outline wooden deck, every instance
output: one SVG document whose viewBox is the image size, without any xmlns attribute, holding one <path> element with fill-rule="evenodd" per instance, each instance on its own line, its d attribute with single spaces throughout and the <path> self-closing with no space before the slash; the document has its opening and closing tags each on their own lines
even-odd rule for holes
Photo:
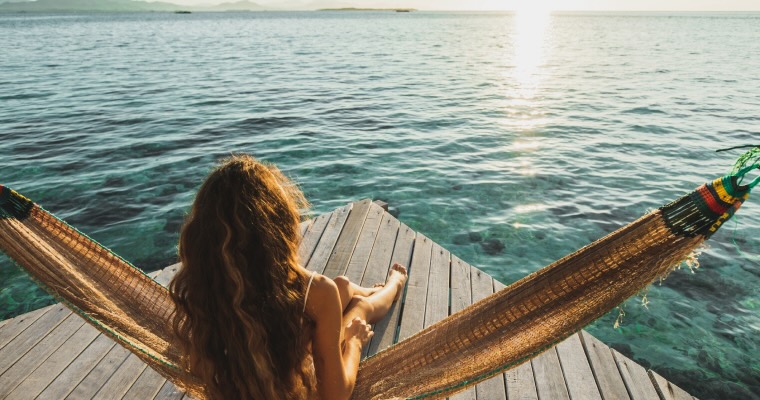
<svg viewBox="0 0 760 400">
<path fill-rule="evenodd" d="M 384 281 L 390 264 L 399 262 L 409 267 L 409 282 L 402 301 L 397 303 L 382 322 L 375 325 L 375 334 L 364 353 L 372 354 L 504 287 L 487 274 L 469 265 L 423 235 L 413 231 L 370 200 L 361 200 L 302 224 L 304 237 L 300 251 L 301 260 L 308 268 L 331 276 L 344 275 L 365 286 Z M 118 399 L 182 399 L 184 395 L 135 356 L 99 332 L 59 303 L 0 323 L 0 399 Z M 528 362 L 456 395 L 452 399 L 562 400 L 566 399 L 695 400 L 687 392 L 669 382 L 653 371 L 649 371 L 583 331 Z M 158 282 L 167 284 L 180 265 L 173 265 L 153 274 Z"/>
</svg>

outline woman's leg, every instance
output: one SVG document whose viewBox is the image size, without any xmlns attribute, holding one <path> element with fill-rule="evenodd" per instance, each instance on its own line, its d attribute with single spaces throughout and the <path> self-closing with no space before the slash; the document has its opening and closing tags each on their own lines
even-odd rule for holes
<svg viewBox="0 0 760 400">
<path fill-rule="evenodd" d="M 344 324 L 351 321 L 354 317 L 360 317 L 372 325 L 382 319 L 387 313 L 395 300 L 403 289 L 407 278 L 407 273 L 405 267 L 395 263 L 392 268 L 386 284 L 378 289 L 368 297 L 353 295 L 344 310 L 344 314 L 343 318 Z"/>
<path fill-rule="evenodd" d="M 333 279 L 338 288 L 341 301 L 344 313 L 352 298 L 356 296 L 361 296 L 365 297 L 370 296 L 380 290 L 383 287 L 369 288 L 364 288 L 352 282 L 345 276 L 339 276 Z"/>
</svg>

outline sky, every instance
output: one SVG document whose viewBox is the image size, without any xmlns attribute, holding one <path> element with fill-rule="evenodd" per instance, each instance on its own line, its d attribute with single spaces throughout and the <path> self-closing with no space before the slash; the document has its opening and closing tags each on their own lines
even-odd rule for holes
<svg viewBox="0 0 760 400">
<path fill-rule="evenodd" d="M 324 7 L 332 7 L 339 6 L 384 8 L 403 7 L 409 7 L 425 10 L 508 10 L 531 9 L 554 10 L 620 10 L 687 11 L 760 11 L 760 0 L 368 0 L 364 1 L 354 0 L 250 0 L 261 5 L 274 8 L 297 8 L 301 7 L 309 9 Z M 216 4 L 224 2 L 231 2 L 237 0 L 163 0 L 180 4 L 189 5 Z"/>
</svg>

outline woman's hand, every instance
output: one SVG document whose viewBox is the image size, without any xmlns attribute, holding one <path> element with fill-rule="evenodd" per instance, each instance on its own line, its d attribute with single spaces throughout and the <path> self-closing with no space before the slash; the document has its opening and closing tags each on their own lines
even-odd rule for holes
<svg viewBox="0 0 760 400">
<path fill-rule="evenodd" d="M 366 321 L 356 316 L 350 323 L 344 332 L 346 338 L 344 338 L 347 342 L 353 339 L 359 340 L 362 346 L 367 343 L 374 334 L 372 330 L 370 325 L 366 323 Z"/>
</svg>

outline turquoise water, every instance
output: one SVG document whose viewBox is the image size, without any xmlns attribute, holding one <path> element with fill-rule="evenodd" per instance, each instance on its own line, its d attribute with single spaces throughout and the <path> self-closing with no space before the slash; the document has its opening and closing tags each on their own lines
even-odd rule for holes
<svg viewBox="0 0 760 400">
<path fill-rule="evenodd" d="M 727 171 L 739 152 L 715 154 L 714 149 L 760 142 L 760 14 L 567 14 L 551 16 L 489 13 L 266 13 L 230 14 L 0 15 L 0 129 L 1 183 L 15 188 L 142 268 L 153 271 L 175 261 L 178 230 L 197 187 L 216 159 L 233 152 L 248 152 L 275 163 L 300 182 L 318 214 L 364 197 L 387 200 L 402 221 L 508 284 Z M 733 221 L 713 238 L 695 274 L 682 270 L 650 289 L 648 310 L 636 300 L 628 301 L 622 328 L 612 329 L 616 311 L 590 326 L 591 333 L 703 399 L 760 399 L 760 239 L 760 204 L 751 198 Z M 0 261 L 0 319 L 43 306 L 51 301 L 4 257 Z"/>
</svg>

